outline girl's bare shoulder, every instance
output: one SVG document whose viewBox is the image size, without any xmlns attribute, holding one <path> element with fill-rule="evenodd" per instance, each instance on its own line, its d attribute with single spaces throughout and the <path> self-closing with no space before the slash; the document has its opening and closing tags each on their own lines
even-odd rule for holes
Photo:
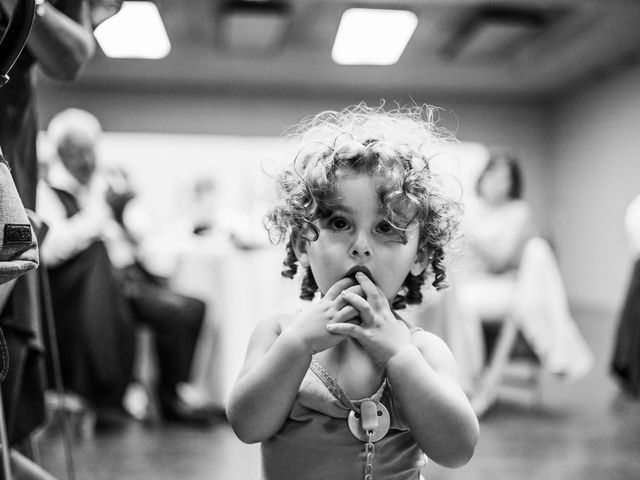
<svg viewBox="0 0 640 480">
<path fill-rule="evenodd" d="M 285 328 L 289 326 L 293 320 L 294 314 L 290 312 L 274 312 L 265 316 L 257 323 L 249 340 L 245 362 L 243 369 L 244 372 L 251 368 L 257 362 L 258 362 L 271 347 Z"/>
<path fill-rule="evenodd" d="M 420 351 L 429 364 L 437 371 L 452 371 L 455 367 L 455 360 L 447 344 L 438 336 L 433 333 L 423 330 L 417 330 L 412 333 L 411 341 Z"/>
</svg>

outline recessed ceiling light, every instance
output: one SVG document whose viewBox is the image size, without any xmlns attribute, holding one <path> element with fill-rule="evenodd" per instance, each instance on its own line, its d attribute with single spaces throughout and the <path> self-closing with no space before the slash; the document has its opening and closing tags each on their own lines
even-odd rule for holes
<svg viewBox="0 0 640 480">
<path fill-rule="evenodd" d="M 94 32 L 96 38 L 105 55 L 112 58 L 135 58 L 158 59 L 165 57 L 170 53 L 171 45 L 159 12 L 157 7 L 154 3 L 145 1 L 125 1 L 120 11 L 115 15 L 98 26 Z"/>
<path fill-rule="evenodd" d="M 393 65 L 398 61 L 410 39 L 418 23 L 417 15 L 411 11 L 401 10 L 353 8 L 345 11 L 342 16 L 332 51 L 332 58 L 334 62 L 344 65 Z"/>
</svg>

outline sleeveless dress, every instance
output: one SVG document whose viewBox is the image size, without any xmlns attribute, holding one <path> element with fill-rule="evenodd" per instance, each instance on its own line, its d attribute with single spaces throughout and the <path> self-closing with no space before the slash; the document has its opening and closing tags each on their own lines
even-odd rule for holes
<svg viewBox="0 0 640 480">
<path fill-rule="evenodd" d="M 548 241 L 538 235 L 532 227 L 525 225 L 520 247 L 514 256 L 497 271 L 480 255 L 475 254 L 472 247 L 464 259 L 465 270 L 459 272 L 458 285 L 454 280 L 454 288 L 462 305 L 460 309 L 465 315 L 478 317 L 466 322 L 511 318 L 517 325 L 520 332 L 537 357 L 545 370 L 566 380 L 573 381 L 583 377 L 593 368 L 594 358 L 590 348 L 572 317 L 565 288 L 554 253 Z M 471 215 L 467 227 L 471 233 L 477 230 L 474 241 L 485 247 L 498 245 L 505 232 L 512 229 L 525 205 L 521 200 L 500 212 L 487 215 Z M 476 339 L 474 344 L 477 348 L 482 339 Z M 477 328 L 473 330 L 467 326 L 468 331 L 478 332 Z"/>
<path fill-rule="evenodd" d="M 281 430 L 261 446 L 263 480 L 358 480 L 364 478 L 366 456 L 364 443 L 354 437 L 348 427 L 347 420 L 350 410 L 333 393 L 340 387 L 314 360 L 302 382 L 289 416 Z M 382 395 L 380 401 L 390 413 L 390 428 L 385 437 L 375 443 L 375 454 L 373 460 L 373 478 L 377 480 L 419 480 L 420 470 L 426 463 L 425 457 L 413 438 L 393 397 L 392 389 L 385 382 L 379 391 Z M 367 399 L 351 400 L 357 406 Z"/>
</svg>

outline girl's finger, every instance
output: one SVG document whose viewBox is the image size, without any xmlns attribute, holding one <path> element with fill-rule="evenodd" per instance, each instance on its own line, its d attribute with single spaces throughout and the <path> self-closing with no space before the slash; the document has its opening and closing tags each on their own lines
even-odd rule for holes
<svg viewBox="0 0 640 480">
<path fill-rule="evenodd" d="M 385 297 L 376 284 L 365 274 L 361 272 L 357 272 L 355 277 L 360 286 L 361 286 L 365 296 L 371 306 L 376 310 L 384 308 L 387 302 Z"/>
<path fill-rule="evenodd" d="M 330 287 L 326 292 L 325 297 L 329 300 L 335 300 L 342 291 L 356 284 L 353 278 L 347 277 L 339 280 Z"/>
<path fill-rule="evenodd" d="M 352 321 L 358 319 L 360 315 L 359 311 L 352 306 L 348 305 L 338 311 L 331 321 L 327 322 L 330 324 L 337 323 L 342 323 Z"/>
<path fill-rule="evenodd" d="M 358 312 L 362 320 L 362 325 L 374 325 L 375 315 L 373 310 L 367 299 L 348 291 L 344 291 L 341 296 L 344 300 L 355 308 Z"/>
<path fill-rule="evenodd" d="M 360 285 L 356 284 L 344 290 L 340 293 L 348 292 L 352 293 L 361 297 L 364 297 L 364 293 Z M 344 298 L 342 294 L 341 294 L 334 300 L 335 304 L 335 308 L 339 310 L 349 304 Z"/>
<path fill-rule="evenodd" d="M 356 340 L 361 340 L 364 335 L 364 330 L 358 325 L 351 323 L 333 323 L 326 326 L 327 330 L 332 333 L 347 336 L 352 338 Z"/>
</svg>

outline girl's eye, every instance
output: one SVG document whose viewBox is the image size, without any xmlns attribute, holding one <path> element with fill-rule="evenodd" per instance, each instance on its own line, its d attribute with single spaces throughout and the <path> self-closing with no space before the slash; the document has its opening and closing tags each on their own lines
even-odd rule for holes
<svg viewBox="0 0 640 480">
<path fill-rule="evenodd" d="M 383 221 L 377 225 L 376 230 L 382 235 L 386 237 L 389 241 L 398 242 L 404 244 L 406 243 L 406 234 L 402 230 L 395 227 L 387 221 Z"/>
<path fill-rule="evenodd" d="M 389 235 L 389 234 L 393 234 L 397 231 L 396 230 L 389 222 L 385 221 L 384 222 L 380 222 L 377 227 L 377 230 L 381 233 Z"/>
<path fill-rule="evenodd" d="M 329 224 L 333 229 L 338 230 L 343 230 L 349 227 L 349 224 L 346 219 L 345 219 L 341 217 L 336 217 L 330 220 Z"/>
</svg>

